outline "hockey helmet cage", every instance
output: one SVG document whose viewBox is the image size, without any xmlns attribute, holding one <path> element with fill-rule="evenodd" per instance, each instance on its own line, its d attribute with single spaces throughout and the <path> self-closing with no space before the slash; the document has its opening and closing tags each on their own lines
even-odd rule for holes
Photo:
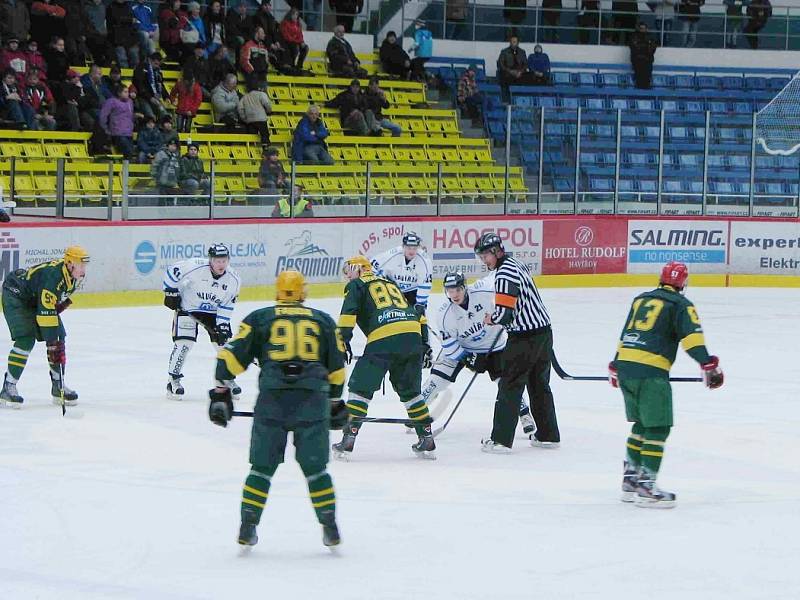
<svg viewBox="0 0 800 600">
<path fill-rule="evenodd" d="M 686 285 L 689 274 L 687 266 L 683 263 L 675 261 L 671 261 L 662 267 L 659 283 L 662 285 L 667 285 L 681 291 Z"/>
<path fill-rule="evenodd" d="M 66 264 L 82 263 L 86 263 L 90 262 L 90 256 L 86 250 L 80 246 L 74 245 L 68 247 L 65 249 L 63 259 Z"/>
<path fill-rule="evenodd" d="M 359 268 L 361 273 L 372 271 L 372 265 L 366 257 L 362 255 L 356 255 L 347 259 L 344 264 L 344 273 L 347 274 Z"/>
<path fill-rule="evenodd" d="M 449 272 L 444 275 L 443 281 L 443 289 L 454 288 L 466 288 L 466 282 L 463 273 L 459 272 Z"/>
<path fill-rule="evenodd" d="M 301 272 L 294 270 L 286 270 L 279 273 L 276 280 L 276 300 L 281 301 L 288 301 L 301 302 L 305 300 L 306 296 L 306 286 L 304 277 Z"/>
<path fill-rule="evenodd" d="M 496 233 L 490 232 L 483 233 L 477 241 L 474 247 L 474 252 L 477 254 L 488 251 L 494 248 L 498 248 L 502 251 L 504 251 L 504 247 L 501 238 Z"/>
<path fill-rule="evenodd" d="M 404 234 L 402 240 L 402 246 L 417 247 L 421 245 L 422 241 L 420 236 L 414 232 L 409 232 Z"/>
<path fill-rule="evenodd" d="M 209 259 L 213 258 L 222 257 L 230 257 L 230 252 L 228 248 L 225 244 L 221 243 L 214 243 L 209 247 L 208 251 L 208 255 Z"/>
</svg>

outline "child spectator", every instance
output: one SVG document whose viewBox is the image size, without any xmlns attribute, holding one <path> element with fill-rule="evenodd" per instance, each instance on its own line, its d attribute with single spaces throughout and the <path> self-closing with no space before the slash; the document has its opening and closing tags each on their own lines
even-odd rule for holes
<svg viewBox="0 0 800 600">
<path fill-rule="evenodd" d="M 37 69 L 39 72 L 39 76 L 40 80 L 47 80 L 46 63 L 42 54 L 38 49 L 39 46 L 36 40 L 32 39 L 28 41 L 26 53 L 27 63 L 27 68 L 26 75 L 33 69 Z"/>
<path fill-rule="evenodd" d="M 476 65 L 470 65 L 462 75 L 458 83 L 457 96 L 458 105 L 464 115 L 470 118 L 473 126 L 479 126 L 481 122 L 482 103 L 483 99 L 482 95 L 479 91 L 476 76 L 477 69 Z"/>
<path fill-rule="evenodd" d="M 115 90 L 115 96 L 105 101 L 101 110 L 99 119 L 101 128 L 108 134 L 117 150 L 127 159 L 133 158 L 135 152 L 132 138 L 134 123 L 133 103 L 129 96 L 129 90 L 124 86 L 118 86 Z"/>
<path fill-rule="evenodd" d="M 13 37 L 6 40 L 6 47 L 0 53 L 0 69 L 4 72 L 10 68 L 15 72 L 19 82 L 24 82 L 25 75 L 27 70 L 28 62 L 26 53 L 19 48 L 19 40 Z"/>
<path fill-rule="evenodd" d="M 209 56 L 213 54 L 217 49 L 225 43 L 225 13 L 220 0 L 213 0 L 209 5 L 206 13 L 203 18 L 207 43 L 206 49 Z"/>
<path fill-rule="evenodd" d="M 39 72 L 36 68 L 28 71 L 24 91 L 23 102 L 27 104 L 32 115 L 29 127 L 34 130 L 55 130 L 56 126 L 56 121 L 52 113 L 54 112 L 54 98 L 48 86 L 39 77 Z"/>
<path fill-rule="evenodd" d="M 152 117 L 146 117 L 144 126 L 139 129 L 136 145 L 138 152 L 138 163 L 151 163 L 157 153 L 163 145 L 163 138 L 161 132 L 155 125 L 155 119 Z"/>
<path fill-rule="evenodd" d="M 179 135 L 174 126 L 172 119 L 169 115 L 166 115 L 160 119 L 160 129 L 162 136 L 162 143 L 166 145 L 173 140 L 179 144 Z"/>
<path fill-rule="evenodd" d="M 177 132 L 190 133 L 193 119 L 195 117 L 203 99 L 203 93 L 200 85 L 195 79 L 191 72 L 184 71 L 183 75 L 174 86 L 170 94 L 170 101 L 176 105 Z"/>
<path fill-rule="evenodd" d="M 3 72 L 2 84 L 0 84 L 0 115 L 2 118 L 15 123 L 21 126 L 30 126 L 33 115 L 29 106 L 23 103 L 23 92 L 17 80 L 17 74 L 14 70 L 9 68 Z"/>
</svg>

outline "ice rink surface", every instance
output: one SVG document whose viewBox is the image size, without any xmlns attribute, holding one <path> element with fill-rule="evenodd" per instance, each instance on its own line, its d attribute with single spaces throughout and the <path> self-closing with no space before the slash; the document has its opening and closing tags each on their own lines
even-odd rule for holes
<svg viewBox="0 0 800 600">
<path fill-rule="evenodd" d="M 23 410 L 0 409 L 0 599 L 225 599 L 229 598 L 454 599 L 743 599 L 800 597 L 800 405 L 798 401 L 798 290 L 690 289 L 687 295 L 697 304 L 710 350 L 719 355 L 726 375 L 724 388 L 711 392 L 697 383 L 674 384 L 676 425 L 667 445 L 659 483 L 679 496 L 675 510 L 643 510 L 617 500 L 627 428 L 620 394 L 604 383 L 552 380 L 563 442 L 559 450 L 532 449 L 519 431 L 512 455 L 481 454 L 479 440 L 490 431 L 495 386 L 481 377 L 438 443 L 438 461 L 422 461 L 411 454 L 412 437 L 394 425 L 365 425 L 350 463 L 332 462 L 343 544 L 337 557 L 323 547 L 302 476 L 288 448 L 286 464 L 277 471 L 259 531 L 260 542 L 249 556 L 238 557 L 239 496 L 248 467 L 249 419 L 239 418 L 224 430 L 208 422 L 206 389 L 211 385 L 214 350 L 203 336 L 185 368 L 186 401 L 165 400 L 171 313 L 163 307 L 69 311 L 63 315 L 68 331 L 67 383 L 81 394 L 80 404 L 67 419 L 50 402 L 43 345 L 38 345 L 18 388 L 26 400 Z M 542 295 L 554 319 L 555 347 L 563 367 L 574 375 L 603 375 L 635 289 L 543 290 Z M 404 416 L 394 394 L 375 395 L 371 415 Z M 256 367 L 240 378 L 244 393 L 239 409 L 253 406 Z M 682 354 L 672 374 L 699 375 L 699 369 Z M 308 303 L 338 315 L 340 299 L 312 300 Z M 471 375 L 465 372 L 454 388 L 457 399 Z M 251 303 L 238 306 L 237 319 L 259 306 Z M 7 328 L 2 327 L 2 352 L 9 347 Z"/>
</svg>

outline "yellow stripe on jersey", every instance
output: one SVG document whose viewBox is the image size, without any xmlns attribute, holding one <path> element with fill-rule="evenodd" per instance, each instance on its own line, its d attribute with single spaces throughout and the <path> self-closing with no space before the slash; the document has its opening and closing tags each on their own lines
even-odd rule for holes
<svg viewBox="0 0 800 600">
<path fill-rule="evenodd" d="M 337 323 L 338 327 L 342 327 L 351 328 L 355 327 L 357 318 L 356 319 L 356 315 L 341 314 Z"/>
<path fill-rule="evenodd" d="M 705 346 L 704 333 L 693 333 L 688 335 L 681 340 L 681 344 L 684 350 L 687 351 L 700 346 Z"/>
<path fill-rule="evenodd" d="M 622 347 L 619 351 L 617 360 L 636 363 L 669 371 L 672 364 L 666 357 L 642 350 L 626 348 Z"/>
<path fill-rule="evenodd" d="M 58 316 L 51 316 L 37 315 L 36 320 L 37 324 L 42 327 L 58 327 L 59 323 L 59 319 Z"/>
<path fill-rule="evenodd" d="M 335 504 L 336 500 L 334 499 L 329 499 L 331 500 L 321 501 L 323 502 L 312 503 L 313 508 L 319 508 L 334 504 Z"/>
<path fill-rule="evenodd" d="M 663 457 L 664 453 L 659 451 L 652 451 L 642 450 L 641 453 L 642 456 Z"/>
<path fill-rule="evenodd" d="M 252 500 L 248 498 L 242 498 L 241 502 L 245 504 L 247 504 L 255 506 L 259 508 L 264 508 L 266 504 Z"/>
<path fill-rule="evenodd" d="M 331 385 L 342 385 L 344 384 L 346 372 L 344 368 L 331 372 L 328 376 L 328 380 Z"/>
<path fill-rule="evenodd" d="M 247 485 L 244 485 L 244 491 L 245 491 L 254 495 L 259 496 L 266 499 L 268 496 L 268 494 L 262 491 Z"/>
<path fill-rule="evenodd" d="M 224 348 L 219 351 L 217 356 L 218 360 L 221 360 L 225 363 L 226 367 L 231 374 L 235 376 L 243 373 L 246 369 L 241 364 L 232 352 Z"/>
<path fill-rule="evenodd" d="M 334 489 L 333 487 L 329 487 L 329 488 L 314 492 L 310 492 L 309 496 L 312 498 L 317 498 L 326 495 L 332 494 L 334 493 Z"/>
<path fill-rule="evenodd" d="M 395 335 L 407 333 L 415 333 L 421 336 L 421 329 L 419 321 L 414 320 L 412 321 L 401 321 L 382 326 L 372 331 L 367 337 L 367 343 L 377 341 Z"/>
</svg>

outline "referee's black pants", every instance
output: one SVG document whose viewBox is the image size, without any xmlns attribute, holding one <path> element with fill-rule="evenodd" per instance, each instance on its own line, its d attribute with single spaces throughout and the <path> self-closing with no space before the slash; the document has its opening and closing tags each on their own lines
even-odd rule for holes
<svg viewBox="0 0 800 600">
<path fill-rule="evenodd" d="M 510 448 L 513 444 L 514 434 L 518 420 L 520 403 L 524 389 L 528 389 L 531 412 L 536 425 L 535 437 L 541 441 L 561 442 L 553 398 L 549 383 L 550 379 L 552 346 L 553 340 L 550 326 L 536 330 L 522 333 L 509 333 L 508 342 L 502 354 L 502 373 L 499 383 L 491 440 Z"/>
</svg>

